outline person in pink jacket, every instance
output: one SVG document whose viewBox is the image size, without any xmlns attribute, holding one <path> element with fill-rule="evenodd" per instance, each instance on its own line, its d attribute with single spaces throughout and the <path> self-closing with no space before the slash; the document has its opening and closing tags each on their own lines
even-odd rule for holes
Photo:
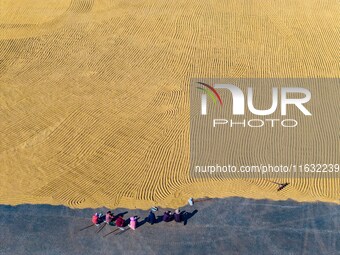
<svg viewBox="0 0 340 255">
<path fill-rule="evenodd" d="M 114 216 L 111 211 L 108 211 L 105 216 L 105 221 L 108 225 L 109 224 L 113 221 Z"/>
<path fill-rule="evenodd" d="M 137 217 L 130 217 L 130 224 L 127 225 L 133 230 L 135 230 L 137 226 Z"/>
</svg>

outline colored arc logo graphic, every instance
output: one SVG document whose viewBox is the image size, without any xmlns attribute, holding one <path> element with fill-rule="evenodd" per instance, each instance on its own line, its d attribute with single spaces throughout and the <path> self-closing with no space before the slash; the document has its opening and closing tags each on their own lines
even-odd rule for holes
<svg viewBox="0 0 340 255">
<path fill-rule="evenodd" d="M 196 88 L 202 91 L 203 91 L 208 94 L 211 99 L 213 100 L 214 104 L 216 104 L 216 98 L 218 99 L 221 106 L 223 105 L 223 103 L 220 96 L 216 90 L 211 86 L 205 83 L 201 82 L 197 82 L 197 83 L 202 85 L 208 88 L 208 89 L 203 88 L 199 87 Z"/>
</svg>

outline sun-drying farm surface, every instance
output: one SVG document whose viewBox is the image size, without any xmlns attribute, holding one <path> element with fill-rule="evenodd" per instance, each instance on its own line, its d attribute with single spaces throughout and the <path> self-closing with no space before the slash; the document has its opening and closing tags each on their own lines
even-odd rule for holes
<svg viewBox="0 0 340 255">
<path fill-rule="evenodd" d="M 189 86 L 191 77 L 339 77 L 340 7 L 337 0 L 272 1 L 208 0 L 143 0 L 139 1 L 121 0 L 22 1 L 0 0 L 0 134 L 0 204 L 38 203 L 62 204 L 72 207 L 135 207 L 146 208 L 152 205 L 173 206 L 183 205 L 189 197 L 215 197 L 238 196 L 279 200 L 291 198 L 300 201 L 323 201 L 340 202 L 340 179 L 292 179 L 289 186 L 280 192 L 276 192 L 276 185 L 267 181 L 252 179 L 192 179 L 188 173 L 189 163 Z M 333 86 L 334 94 L 339 96 L 339 89 Z M 235 153 L 231 145 L 229 154 Z M 259 142 L 255 136 L 253 142 Z"/>
</svg>

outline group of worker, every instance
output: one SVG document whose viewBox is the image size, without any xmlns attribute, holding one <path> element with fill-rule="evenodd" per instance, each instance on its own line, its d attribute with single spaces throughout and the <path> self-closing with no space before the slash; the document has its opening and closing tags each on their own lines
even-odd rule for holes
<svg viewBox="0 0 340 255">
<path fill-rule="evenodd" d="M 108 212 L 104 215 L 100 213 L 95 213 L 92 217 L 92 223 L 98 226 L 102 223 L 107 224 L 114 225 L 123 230 L 126 224 L 126 222 L 123 217 L 124 216 L 120 215 L 114 216 L 112 212 L 110 211 L 106 211 Z M 182 221 L 180 212 L 179 208 L 178 210 L 177 208 L 173 214 L 171 211 L 165 211 L 163 215 L 162 220 L 165 222 L 169 222 L 173 220 L 177 222 L 181 222 Z M 129 218 L 129 222 L 128 226 L 133 230 L 137 229 L 138 221 L 138 216 L 134 216 Z M 156 217 L 153 211 L 154 210 L 150 210 L 148 217 L 144 220 L 152 225 L 157 222 Z"/>
<path fill-rule="evenodd" d="M 115 225 L 120 228 L 123 229 L 124 229 L 125 224 L 125 220 L 124 220 L 122 215 L 114 216 L 112 212 L 111 211 L 107 211 L 107 212 L 105 215 L 105 216 L 101 213 L 95 213 L 92 217 L 92 223 L 98 226 L 103 222 L 106 224 Z M 132 229 L 136 229 L 137 225 L 137 217 L 130 217 L 130 222 L 129 227 Z"/>
<path fill-rule="evenodd" d="M 108 212 L 104 215 L 101 213 L 95 213 L 92 217 L 92 223 L 98 226 L 103 222 L 106 224 L 114 225 L 123 230 L 126 224 L 126 222 L 121 214 L 119 214 L 116 216 L 110 211 L 106 211 Z M 173 220 L 176 222 L 181 222 L 182 220 L 181 213 L 179 209 L 176 209 L 173 214 L 171 211 L 165 211 L 161 219 L 165 222 L 169 222 Z M 154 212 L 158 211 L 158 207 L 152 207 L 147 218 L 145 220 L 151 224 L 152 225 L 157 222 L 157 220 Z M 129 218 L 129 222 L 128 226 L 133 230 L 137 229 L 138 223 L 138 218 L 137 216 L 133 216 Z M 191 197 L 188 201 L 190 206 L 194 205 L 193 204 L 193 200 Z"/>
</svg>

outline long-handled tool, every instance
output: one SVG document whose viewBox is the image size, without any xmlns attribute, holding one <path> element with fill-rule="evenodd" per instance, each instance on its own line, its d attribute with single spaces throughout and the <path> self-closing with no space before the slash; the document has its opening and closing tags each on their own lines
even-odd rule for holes
<svg viewBox="0 0 340 255">
<path fill-rule="evenodd" d="M 103 237 L 105 237 L 113 233 L 119 229 L 120 228 L 116 228 L 116 229 L 104 235 Z"/>
<path fill-rule="evenodd" d="M 95 225 L 96 224 L 92 224 L 90 225 L 85 227 L 79 230 L 79 232 L 91 227 Z"/>
</svg>

